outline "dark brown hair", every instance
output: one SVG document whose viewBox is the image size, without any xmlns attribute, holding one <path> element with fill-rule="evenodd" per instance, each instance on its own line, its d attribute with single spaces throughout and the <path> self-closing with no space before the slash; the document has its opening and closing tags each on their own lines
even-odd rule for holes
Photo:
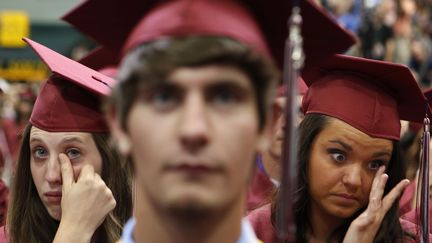
<svg viewBox="0 0 432 243">
<path fill-rule="evenodd" d="M 52 242 L 59 226 L 59 222 L 52 218 L 43 204 L 39 196 L 31 175 L 30 164 L 31 153 L 29 144 L 31 125 L 30 123 L 26 128 L 23 134 L 19 157 L 17 163 L 16 170 L 12 184 L 10 202 L 6 222 L 6 230 L 9 238 L 9 242 L 20 243 L 41 243 Z M 92 242 L 104 242 L 113 243 L 117 241 L 121 235 L 122 227 L 131 215 L 132 211 L 132 199 L 130 170 L 126 164 L 121 162 L 120 158 L 115 151 L 108 146 L 108 134 L 102 133 L 93 133 L 92 135 L 99 152 L 102 158 L 102 178 L 111 190 L 117 203 L 116 207 L 106 218 L 93 237 Z"/>
</svg>

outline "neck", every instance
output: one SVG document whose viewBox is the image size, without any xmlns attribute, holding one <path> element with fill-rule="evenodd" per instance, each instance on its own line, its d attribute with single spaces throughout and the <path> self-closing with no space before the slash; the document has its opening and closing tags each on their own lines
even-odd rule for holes
<svg viewBox="0 0 432 243">
<path fill-rule="evenodd" d="M 309 208 L 310 208 L 308 217 L 311 224 L 311 228 L 309 232 L 308 238 L 308 242 L 327 242 L 332 233 L 345 222 L 343 219 L 335 217 L 329 214 L 312 202 Z"/>
<path fill-rule="evenodd" d="M 136 195 L 138 207 L 136 209 L 136 225 L 134 231 L 134 237 L 136 242 L 151 243 L 155 242 L 162 243 L 169 243 L 173 242 L 180 243 L 216 243 L 223 242 L 234 243 L 239 239 L 241 228 L 241 221 L 243 217 L 245 197 L 240 198 L 234 205 L 229 205 L 227 208 L 196 217 L 190 217 L 175 215 L 165 210 L 154 203 L 152 204 L 148 198 L 144 197 L 140 188 L 137 188 Z"/>
</svg>

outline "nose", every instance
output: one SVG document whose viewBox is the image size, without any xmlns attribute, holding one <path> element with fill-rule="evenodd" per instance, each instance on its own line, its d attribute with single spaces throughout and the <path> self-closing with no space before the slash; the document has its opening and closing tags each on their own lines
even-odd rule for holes
<svg viewBox="0 0 432 243">
<path fill-rule="evenodd" d="M 347 188 L 351 190 L 355 190 L 361 186 L 362 180 L 362 170 L 361 165 L 354 164 L 351 166 L 347 167 L 344 171 L 343 177 L 342 178 L 342 182 Z"/>
<path fill-rule="evenodd" d="M 60 164 L 57 157 L 51 155 L 48 161 L 47 160 L 47 164 L 45 176 L 46 181 L 51 184 L 61 184 L 61 171 Z"/>
<path fill-rule="evenodd" d="M 186 99 L 182 111 L 179 128 L 180 130 L 180 141 L 183 148 L 189 152 L 194 153 L 198 152 L 202 149 L 208 144 L 209 140 L 209 121 L 207 115 L 206 107 L 206 103 L 204 97 L 197 92 L 189 94 Z"/>
</svg>

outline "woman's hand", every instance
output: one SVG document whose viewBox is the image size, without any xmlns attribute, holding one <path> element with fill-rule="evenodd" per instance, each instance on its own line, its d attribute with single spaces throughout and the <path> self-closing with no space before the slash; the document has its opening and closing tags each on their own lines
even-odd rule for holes
<svg viewBox="0 0 432 243">
<path fill-rule="evenodd" d="M 381 165 L 374 178 L 369 198 L 369 203 L 367 209 L 352 222 L 345 236 L 344 242 L 348 243 L 359 242 L 365 243 L 372 242 L 379 228 L 384 217 L 395 201 L 402 193 L 405 188 L 409 183 L 409 180 L 405 179 L 400 182 L 383 198 L 384 190 L 388 177 L 388 175 L 384 173 L 385 167 Z"/>
<path fill-rule="evenodd" d="M 64 154 L 60 154 L 59 159 L 61 164 L 62 182 L 61 216 L 60 225 L 55 237 L 54 242 L 89 242 L 97 228 L 101 225 L 105 218 L 116 206 L 116 202 L 111 191 L 106 185 L 99 175 L 96 173 L 91 165 L 84 165 L 76 182 L 75 182 L 71 163 L 68 157 Z"/>
</svg>

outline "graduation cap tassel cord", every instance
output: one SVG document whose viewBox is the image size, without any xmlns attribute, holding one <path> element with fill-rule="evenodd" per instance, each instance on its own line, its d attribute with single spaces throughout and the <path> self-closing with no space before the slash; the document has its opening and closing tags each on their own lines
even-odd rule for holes
<svg viewBox="0 0 432 243">
<path fill-rule="evenodd" d="M 421 157 L 420 164 L 419 176 L 417 185 L 420 187 L 418 195 L 417 205 L 420 209 L 420 220 L 419 224 L 420 230 L 420 243 L 428 243 L 429 241 L 429 194 L 429 154 L 430 132 L 430 121 L 426 114 L 426 118 L 424 120 L 424 131 L 422 139 Z"/>
<path fill-rule="evenodd" d="M 294 5 L 291 17 L 288 24 L 289 30 L 289 36 L 286 41 L 284 62 L 283 77 L 287 88 L 286 97 L 286 102 L 284 114 L 285 115 L 284 138 L 282 149 L 282 180 L 278 202 L 279 211 L 276 217 L 278 237 L 281 241 L 294 240 L 287 237 L 295 235 L 295 225 L 292 201 L 296 185 L 295 181 L 297 169 L 297 149 L 298 145 L 296 131 L 297 112 L 299 105 L 297 101 L 298 90 L 297 83 L 300 71 L 304 63 L 303 44 L 301 33 L 302 18 L 300 14 L 300 8 Z"/>
</svg>

